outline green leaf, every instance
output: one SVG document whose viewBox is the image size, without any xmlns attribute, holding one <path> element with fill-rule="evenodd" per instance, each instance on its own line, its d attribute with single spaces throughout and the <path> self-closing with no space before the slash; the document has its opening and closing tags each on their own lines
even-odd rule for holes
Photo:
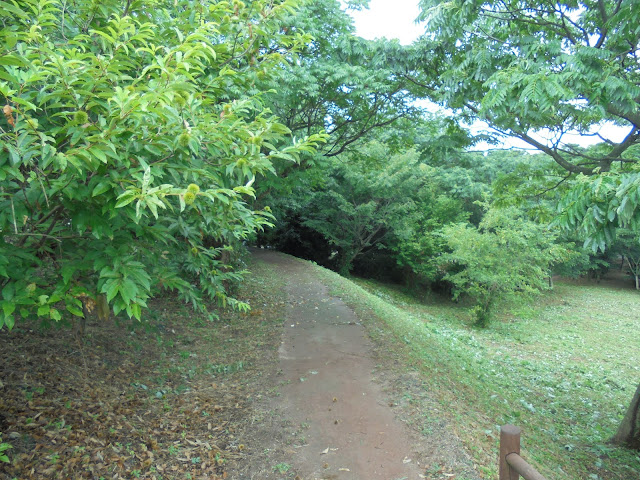
<svg viewBox="0 0 640 480">
<path fill-rule="evenodd" d="M 92 193 L 92 197 L 94 197 L 102 194 L 106 192 L 111 189 L 111 186 L 109 182 L 105 181 L 102 181 L 97 184 Z"/>
<path fill-rule="evenodd" d="M 121 284 L 119 288 L 119 292 L 123 299 L 127 304 L 131 303 L 136 296 L 138 292 L 138 288 L 136 284 L 129 278 L 125 278 Z"/>
<path fill-rule="evenodd" d="M 153 179 L 152 175 L 151 174 L 150 167 L 147 166 L 144 171 L 142 185 L 142 191 L 143 195 L 147 193 L 149 185 Z"/>
<path fill-rule="evenodd" d="M 81 309 L 80 309 L 74 305 L 67 303 L 66 305 L 66 309 L 73 315 L 79 317 L 84 317 L 84 315 Z"/>
<path fill-rule="evenodd" d="M 10 301 L 14 298 L 14 292 L 15 288 L 13 283 L 9 283 L 3 288 L 2 292 L 2 296 L 5 300 Z"/>
<path fill-rule="evenodd" d="M 97 158 L 103 163 L 107 164 L 107 158 L 104 152 L 98 148 L 97 147 L 93 147 L 88 149 L 89 152 Z"/>
<path fill-rule="evenodd" d="M 135 192 L 133 192 L 127 191 L 119 196 L 115 206 L 115 208 L 121 208 L 131 203 L 136 200 L 137 196 Z"/>
<path fill-rule="evenodd" d="M 12 315 L 15 310 L 16 306 L 14 303 L 8 302 L 4 301 L 6 302 L 2 302 L 2 308 L 5 316 L 9 316 Z"/>
<path fill-rule="evenodd" d="M 21 58 L 14 55 L 7 55 L 3 56 L 0 56 L 0 65 L 8 65 L 13 66 L 24 67 L 28 66 L 28 63 Z"/>
<path fill-rule="evenodd" d="M 131 312 L 134 317 L 138 320 L 140 321 L 141 319 L 141 309 L 140 305 L 136 304 L 132 304 L 134 305 L 131 305 Z"/>
<path fill-rule="evenodd" d="M 121 283 L 119 279 L 113 280 L 106 282 L 101 292 L 107 294 L 107 302 L 111 302 L 117 294 L 119 290 Z"/>
<path fill-rule="evenodd" d="M 61 275 L 65 284 L 69 283 L 72 277 L 77 270 L 77 265 L 75 264 L 65 264 L 61 269 Z"/>
</svg>

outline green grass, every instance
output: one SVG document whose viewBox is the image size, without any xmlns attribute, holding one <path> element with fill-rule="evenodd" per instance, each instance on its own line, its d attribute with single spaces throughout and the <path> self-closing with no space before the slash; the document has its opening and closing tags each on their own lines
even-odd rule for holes
<svg viewBox="0 0 640 480">
<path fill-rule="evenodd" d="M 371 335 L 401 356 L 408 367 L 419 371 L 430 393 L 446 408 L 452 426 L 472 455 L 481 473 L 488 478 L 497 478 L 496 456 L 500 424 L 513 423 L 523 428 L 523 455 L 550 479 L 628 480 L 640 477 L 640 454 L 608 444 L 620 421 L 640 379 L 640 351 L 637 334 L 640 324 L 636 309 L 640 294 L 601 286 L 557 285 L 554 291 L 527 302 L 503 306 L 497 320 L 486 330 L 471 328 L 471 315 L 465 306 L 437 300 L 421 302 L 395 288 L 372 282 L 356 280 L 361 286 L 318 267 L 318 273 L 328 281 L 334 291 L 352 306 L 368 326 Z"/>
</svg>

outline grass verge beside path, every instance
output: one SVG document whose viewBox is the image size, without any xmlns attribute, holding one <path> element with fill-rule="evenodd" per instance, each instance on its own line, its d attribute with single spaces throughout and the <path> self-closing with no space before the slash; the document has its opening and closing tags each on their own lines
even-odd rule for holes
<svg viewBox="0 0 640 480">
<path fill-rule="evenodd" d="M 334 293 L 349 303 L 364 321 L 375 340 L 404 358 L 407 367 L 418 370 L 430 393 L 448 410 L 452 427 L 465 444 L 485 478 L 497 478 L 496 459 L 500 424 L 513 423 L 523 428 L 523 455 L 551 480 L 628 480 L 640 478 L 640 453 L 608 445 L 607 440 L 614 433 L 640 378 L 640 351 L 637 334 L 640 324 L 636 308 L 639 297 L 636 292 L 597 286 L 558 285 L 554 291 L 527 304 L 521 304 L 485 330 L 470 328 L 466 309 L 447 303 L 423 304 L 393 288 L 372 282 L 357 281 L 362 287 L 318 266 L 317 273 L 330 284 Z"/>
</svg>

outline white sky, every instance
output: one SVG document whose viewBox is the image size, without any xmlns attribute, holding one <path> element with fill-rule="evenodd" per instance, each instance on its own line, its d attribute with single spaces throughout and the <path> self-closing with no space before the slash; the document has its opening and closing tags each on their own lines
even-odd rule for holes
<svg viewBox="0 0 640 480">
<path fill-rule="evenodd" d="M 407 45 L 421 35 L 424 30 L 424 26 L 415 24 L 415 20 L 419 13 L 418 0 L 370 0 L 369 9 L 349 12 L 354 19 L 357 35 L 372 40 L 377 38 L 398 39 L 401 44 Z M 610 124 L 606 124 L 592 130 L 615 142 L 620 142 L 628 132 L 627 128 L 623 129 Z M 566 135 L 564 141 L 570 143 L 575 143 L 586 146 L 600 142 L 597 137 L 581 137 L 577 135 L 570 136 Z M 503 147 L 531 148 L 528 144 L 512 139 L 505 139 Z M 477 133 L 482 130 L 488 131 L 487 126 L 480 121 L 469 127 L 472 132 Z M 481 149 L 492 148 L 488 145 L 479 145 L 474 148 Z"/>
<path fill-rule="evenodd" d="M 415 24 L 414 20 L 419 16 L 418 0 L 370 0 L 369 9 L 350 12 L 355 22 L 357 33 L 361 37 L 372 40 L 377 38 L 398 39 L 401 44 L 409 44 L 423 32 L 423 27 Z"/>
</svg>

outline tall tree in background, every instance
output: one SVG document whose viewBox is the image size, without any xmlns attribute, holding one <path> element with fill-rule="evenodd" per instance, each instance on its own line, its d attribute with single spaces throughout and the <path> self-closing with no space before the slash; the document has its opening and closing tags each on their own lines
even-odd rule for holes
<svg viewBox="0 0 640 480">
<path fill-rule="evenodd" d="M 308 156 L 301 165 L 282 160 L 274 160 L 274 166 L 279 175 L 257 186 L 256 206 L 270 205 L 276 218 L 277 230 L 266 233 L 268 243 L 278 245 L 291 253 L 302 254 L 299 248 L 309 252 L 315 249 L 324 259 L 329 244 L 320 245 L 305 225 L 308 212 L 306 207 L 312 194 L 319 200 L 319 194 L 326 185 L 326 179 L 335 173 L 337 164 L 344 161 L 346 170 L 353 153 L 372 139 L 382 139 L 401 120 L 418 120 L 420 111 L 412 103 L 414 97 L 407 88 L 410 82 L 390 68 L 389 59 L 399 54 L 404 48 L 394 41 L 368 41 L 356 36 L 352 18 L 337 0 L 320 0 L 307 3 L 296 13 L 288 17 L 283 29 L 289 32 L 305 32 L 314 38 L 304 49 L 298 51 L 287 66 L 279 69 L 276 75 L 261 82 L 263 89 L 272 89 L 277 92 L 269 96 L 266 104 L 292 132 L 294 136 L 300 137 L 326 131 L 328 138 L 314 157 Z"/>
<path fill-rule="evenodd" d="M 359 152 L 335 160 L 326 172 L 327 178 L 323 185 L 309 196 L 302 213 L 303 225 L 322 235 L 336 250 L 337 269 L 347 275 L 356 259 L 374 249 L 389 248 L 398 243 L 398 236 L 407 233 L 407 219 L 421 219 L 426 215 L 427 193 L 431 186 L 432 169 L 421 163 L 416 150 L 408 150 L 401 154 L 395 154 L 384 144 L 374 141 L 360 147 Z"/>
<path fill-rule="evenodd" d="M 388 127 L 400 118 L 417 115 L 418 109 L 410 103 L 413 97 L 407 89 L 408 79 L 399 76 L 388 67 L 388 57 L 399 54 L 402 48 L 397 42 L 384 40 L 368 41 L 356 36 L 352 18 L 343 10 L 340 2 L 336 0 L 321 0 L 308 3 L 289 19 L 288 29 L 312 35 L 313 41 L 297 54 L 295 59 L 274 78 L 272 84 L 278 93 L 269 97 L 270 108 L 295 135 L 301 136 L 326 131 L 330 136 L 322 151 L 323 156 L 337 156 L 383 127 Z"/>
</svg>

